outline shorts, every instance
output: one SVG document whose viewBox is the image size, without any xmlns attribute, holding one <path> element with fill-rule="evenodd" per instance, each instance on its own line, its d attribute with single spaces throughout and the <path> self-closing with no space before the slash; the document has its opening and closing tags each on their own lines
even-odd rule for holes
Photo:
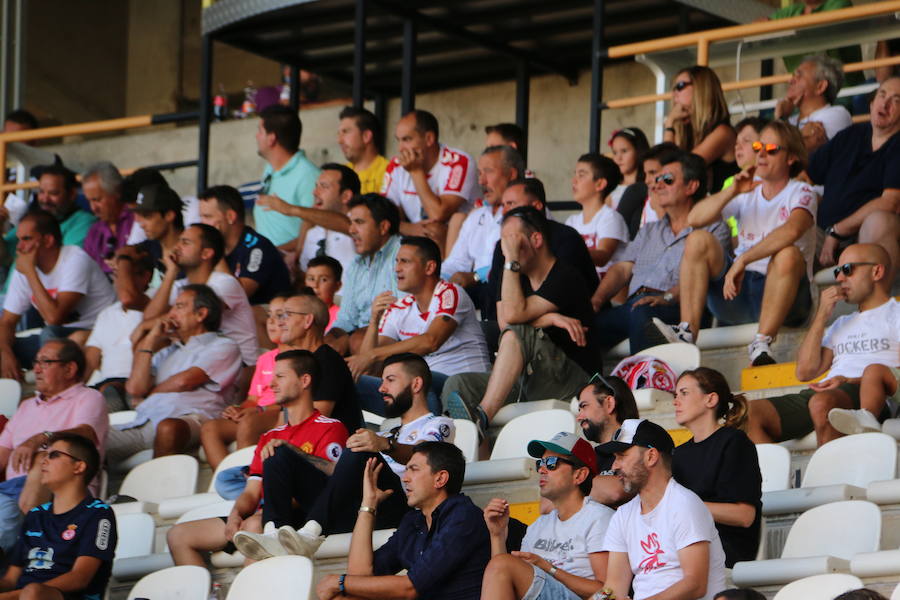
<svg viewBox="0 0 900 600">
<path fill-rule="evenodd" d="M 521 600 L 579 600 L 580 597 L 548 573 L 534 565 L 532 565 L 534 572 L 533 582 Z"/>
<path fill-rule="evenodd" d="M 803 437 L 814 430 L 814 425 L 810 415 L 808 406 L 810 398 L 817 393 L 809 387 L 797 393 L 768 398 L 776 410 L 780 418 L 782 435 L 778 441 L 784 441 Z M 850 398 L 854 408 L 859 409 L 859 385 L 846 383 L 837 387 Z"/>
<path fill-rule="evenodd" d="M 107 464 L 115 464 L 141 451 L 153 448 L 156 432 L 156 428 L 152 421 L 147 421 L 141 425 L 125 429 L 110 428 L 107 438 L 106 449 Z M 201 426 L 207 419 L 202 415 L 194 413 L 170 417 L 180 419 L 190 427 L 190 438 L 189 445 L 193 447 L 199 444 Z"/>
</svg>

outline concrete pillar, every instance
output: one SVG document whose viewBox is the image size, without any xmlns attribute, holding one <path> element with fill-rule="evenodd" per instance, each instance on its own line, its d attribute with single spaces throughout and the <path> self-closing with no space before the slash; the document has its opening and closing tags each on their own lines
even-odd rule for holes
<svg viewBox="0 0 900 600">
<path fill-rule="evenodd" d="M 126 91 L 126 115 L 131 115 L 164 113 L 176 111 L 180 88 L 181 49 L 182 45 L 182 0 L 155 0 L 151 3 L 144 0 L 129 0 L 127 84 Z"/>
</svg>

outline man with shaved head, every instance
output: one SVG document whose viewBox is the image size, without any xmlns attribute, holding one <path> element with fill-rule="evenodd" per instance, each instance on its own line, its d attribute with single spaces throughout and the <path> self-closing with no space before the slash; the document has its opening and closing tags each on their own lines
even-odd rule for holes
<svg viewBox="0 0 900 600">
<path fill-rule="evenodd" d="M 900 365 L 900 304 L 889 293 L 891 281 L 887 274 L 892 271 L 890 259 L 884 248 L 875 244 L 853 244 L 844 250 L 835 269 L 836 285 L 823 290 L 816 315 L 799 350 L 796 369 L 797 378 L 806 382 L 828 372 L 828 378 L 811 385 L 800 393 L 751 401 L 747 434 L 756 443 L 765 443 L 801 437 L 815 430 L 819 446 L 842 435 L 834 424 L 845 430 L 836 416 L 851 417 L 862 425 L 867 421 L 876 421 L 868 430 L 879 427 L 877 421 L 866 417 L 867 410 L 860 409 L 860 383 L 863 373 L 870 365 L 879 364 L 896 370 Z M 858 306 L 858 311 L 838 318 L 826 328 L 827 322 L 839 300 Z M 880 421 L 886 415 L 874 415 Z M 831 409 L 841 409 L 830 416 Z"/>
</svg>

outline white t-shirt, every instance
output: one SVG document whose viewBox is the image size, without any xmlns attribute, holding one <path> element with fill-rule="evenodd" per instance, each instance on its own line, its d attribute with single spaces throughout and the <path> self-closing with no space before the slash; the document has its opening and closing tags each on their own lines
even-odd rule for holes
<svg viewBox="0 0 900 600">
<path fill-rule="evenodd" d="M 604 540 L 609 523 L 616 511 L 604 505 L 585 497 L 582 509 L 565 521 L 560 521 L 556 508 L 547 514 L 539 516 L 537 520 L 528 527 L 521 545 L 523 551 L 534 553 L 549 561 L 554 567 L 580 577 L 594 579 L 595 576 L 587 554 L 604 551 Z"/>
<path fill-rule="evenodd" d="M 569 216 L 564 223 L 580 233 L 586 245 L 589 250 L 596 249 L 600 241 L 604 239 L 614 239 L 619 241 L 615 251 L 607 263 L 601 267 L 596 267 L 598 274 L 605 273 L 611 266 L 617 262 L 629 239 L 629 234 L 627 226 L 622 215 L 610 207 L 603 205 L 590 221 L 585 224 L 583 211 Z"/>
<path fill-rule="evenodd" d="M 464 152 L 441 144 L 439 158 L 427 175 L 428 186 L 437 196 L 452 195 L 463 197 L 465 201 L 460 208 L 460 212 L 468 212 L 480 194 L 480 189 L 477 183 L 477 167 L 471 156 Z M 399 163 L 395 156 L 387 166 L 383 182 L 381 193 L 401 208 L 410 222 L 415 223 L 427 218 L 411 176 Z"/>
<path fill-rule="evenodd" d="M 243 364 L 250 366 L 255 365 L 259 353 L 259 349 L 254 316 L 245 291 L 236 278 L 231 275 L 218 271 L 213 271 L 206 283 L 216 293 L 226 306 L 222 316 L 220 331 L 239 345 Z M 181 289 L 190 283 L 185 277 L 176 281 L 170 293 L 169 304 L 173 305 Z"/>
<path fill-rule="evenodd" d="M 847 109 L 840 105 L 827 105 L 811 113 L 801 121 L 797 112 L 789 117 L 788 122 L 800 128 L 808 122 L 818 122 L 822 124 L 826 133 L 827 139 L 831 139 L 839 132 L 852 124 L 851 116 Z"/>
<path fill-rule="evenodd" d="M 763 195 L 763 185 L 759 185 L 750 192 L 738 195 L 729 202 L 722 211 L 723 220 L 733 216 L 737 219 L 739 226 L 738 246 L 735 250 L 735 255 L 739 256 L 757 244 L 771 232 L 786 222 L 793 211 L 799 209 L 807 211 L 815 219 L 817 208 L 817 196 L 810 186 L 799 180 L 791 180 L 774 198 L 767 200 Z M 795 243 L 806 261 L 808 279 L 812 281 L 812 265 L 816 244 L 815 227 L 810 227 Z M 771 257 L 767 257 L 748 264 L 746 270 L 765 274 Z"/>
<path fill-rule="evenodd" d="M 828 377 L 840 375 L 850 378 L 861 377 L 865 368 L 871 364 L 880 364 L 892 367 L 900 367 L 900 304 L 896 299 L 892 298 L 881 306 L 862 312 L 857 312 L 837 318 L 825 332 L 822 343 L 824 347 L 831 349 L 834 355 Z"/>
<path fill-rule="evenodd" d="M 455 284 L 440 280 L 435 287 L 428 309 L 425 313 L 420 312 L 413 295 L 409 294 L 396 302 L 384 313 L 379 328 L 379 335 L 402 341 L 425 333 L 434 319 L 444 315 L 457 322 L 457 327 L 448 339 L 434 352 L 423 357 L 432 371 L 450 375 L 468 372 L 488 372 L 490 368 L 488 351 L 481 327 L 476 318 L 474 305 L 464 290 Z"/>
<path fill-rule="evenodd" d="M 611 207 L 614 211 L 617 209 L 620 202 L 628 185 L 623 183 L 618 185 L 609 195 Z"/>
<path fill-rule="evenodd" d="M 407 445 L 414 445 L 424 441 L 453 442 L 455 437 L 455 425 L 452 418 L 428 413 L 411 422 L 401 426 L 395 439 L 396 443 Z M 402 477 L 406 468 L 405 464 L 396 461 L 385 453 L 380 454 L 398 477 Z M 387 436 L 389 432 L 381 432 L 380 435 Z"/>
<path fill-rule="evenodd" d="M 653 510 L 642 515 L 640 494 L 618 509 L 610 521 L 604 545 L 606 551 L 627 553 L 634 579 L 632 583 L 634 591 L 633 600 L 642 600 L 661 592 L 684 578 L 677 551 L 698 542 L 709 542 L 709 554 L 710 560 L 707 589 L 703 600 L 712 600 L 717 593 L 725 589 L 725 555 L 711 514 L 698 496 L 671 478 L 662 499 Z"/>
<path fill-rule="evenodd" d="M 316 256 L 320 249 L 327 255 L 337 260 L 346 271 L 357 255 L 352 239 L 346 234 L 326 229 L 320 226 L 315 226 L 308 231 L 300 258 L 300 268 L 305 271 L 310 260 Z"/>
<path fill-rule="evenodd" d="M 471 211 L 464 222 L 457 239 L 447 259 L 442 262 L 441 273 L 442 277 L 448 279 L 457 272 L 476 272 L 482 281 L 486 280 L 491 267 L 495 245 L 500 238 L 501 223 L 504 213 L 498 208 L 495 214 L 491 205 L 484 205 Z"/>
<path fill-rule="evenodd" d="M 38 268 L 38 278 L 52 299 L 57 299 L 62 292 L 75 292 L 83 295 L 63 324 L 67 327 L 87 329 L 92 328 L 98 315 L 103 309 L 116 301 L 114 290 L 99 266 L 80 246 L 62 246 L 58 259 L 50 273 L 44 273 Z M 4 310 L 21 316 L 33 305 L 31 288 L 26 277 L 19 270 L 14 270 L 3 305 Z"/>
<path fill-rule="evenodd" d="M 101 380 L 113 378 L 128 378 L 131 372 L 133 352 L 130 336 L 133 331 L 143 320 L 143 312 L 136 310 L 125 310 L 121 302 L 117 301 L 100 312 L 96 320 L 95 325 L 87 341 L 86 346 L 99 348 L 101 352 L 101 363 L 99 369 Z"/>
</svg>

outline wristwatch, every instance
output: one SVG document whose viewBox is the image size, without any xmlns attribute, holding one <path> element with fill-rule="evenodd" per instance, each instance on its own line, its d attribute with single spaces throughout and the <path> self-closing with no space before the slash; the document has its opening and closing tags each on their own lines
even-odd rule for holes
<svg viewBox="0 0 900 600">
<path fill-rule="evenodd" d="M 670 292 L 666 292 L 663 296 L 663 300 L 667 303 L 670 304 L 674 301 L 675 297 L 674 294 Z"/>
<path fill-rule="evenodd" d="M 853 236 L 847 236 L 839 234 L 835 231 L 834 224 L 826 229 L 826 234 L 840 241 L 844 241 L 849 239 Z"/>
<path fill-rule="evenodd" d="M 517 261 L 509 261 L 504 264 L 504 269 L 507 270 L 518 273 L 521 269 L 521 264 Z"/>
</svg>

